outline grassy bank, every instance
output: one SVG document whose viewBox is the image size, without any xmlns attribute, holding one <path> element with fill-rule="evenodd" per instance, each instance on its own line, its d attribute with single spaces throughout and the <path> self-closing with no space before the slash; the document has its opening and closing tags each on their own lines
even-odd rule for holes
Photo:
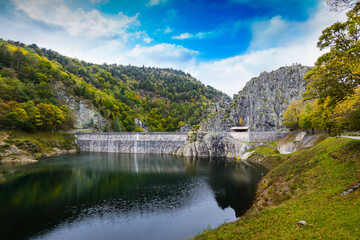
<svg viewBox="0 0 360 240">
<path fill-rule="evenodd" d="M 301 150 L 289 155 L 278 154 L 270 148 L 261 147 L 253 157 L 263 157 L 269 166 L 273 167 L 269 173 L 262 179 L 258 186 L 257 197 L 253 206 L 244 217 L 233 223 L 225 224 L 215 230 L 206 230 L 198 235 L 195 239 L 327 239 L 360 239 L 360 204 L 359 189 L 345 196 L 340 196 L 343 191 L 360 181 L 360 141 L 342 138 L 328 138 L 309 149 Z M 308 222 L 305 226 L 297 223 L 302 220 Z"/>
<path fill-rule="evenodd" d="M 4 160 L 6 158 L 18 159 L 23 158 L 26 162 L 26 158 L 31 159 L 37 159 L 44 156 L 48 156 L 61 154 L 69 152 L 73 152 L 77 150 L 77 147 L 74 141 L 76 137 L 72 134 L 56 132 L 35 132 L 13 131 L 0 131 L 0 160 Z"/>
</svg>

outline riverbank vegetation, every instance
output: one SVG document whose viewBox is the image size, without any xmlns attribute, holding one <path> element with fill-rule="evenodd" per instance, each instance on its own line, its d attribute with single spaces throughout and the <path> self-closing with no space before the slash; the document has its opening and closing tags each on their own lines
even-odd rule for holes
<svg viewBox="0 0 360 240">
<path fill-rule="evenodd" d="M 319 39 L 318 46 L 321 49 L 329 49 L 329 51 L 318 58 L 314 68 L 306 74 L 305 79 L 308 83 L 307 89 L 301 101 L 292 101 L 284 114 L 284 125 L 293 130 L 300 129 L 327 131 L 331 135 L 336 135 L 344 131 L 360 131 L 360 44 L 359 40 L 360 34 L 360 3 L 358 2 L 347 14 L 347 21 L 343 22 L 338 22 L 323 30 L 322 34 Z"/>
<path fill-rule="evenodd" d="M 12 130 L 5 131 L 0 131 L 0 162 L 32 162 L 40 157 L 64 154 L 67 153 L 74 153 L 78 151 L 78 148 L 75 143 L 75 136 L 72 134 L 56 132 L 32 132 Z"/>
<path fill-rule="evenodd" d="M 266 151 L 260 148 L 254 156 L 258 158 L 261 154 L 265 161 L 272 162 L 272 169 L 261 181 L 258 185 L 256 200 L 250 210 L 236 222 L 225 224 L 215 230 L 205 230 L 194 239 L 357 239 L 360 235 L 360 195 L 358 189 L 346 195 L 340 194 L 360 181 L 360 141 L 350 139 L 329 137 L 311 148 L 298 151 L 289 155 L 283 155 L 272 152 L 270 148 Z M 305 225 L 298 222 L 305 221 Z"/>
</svg>

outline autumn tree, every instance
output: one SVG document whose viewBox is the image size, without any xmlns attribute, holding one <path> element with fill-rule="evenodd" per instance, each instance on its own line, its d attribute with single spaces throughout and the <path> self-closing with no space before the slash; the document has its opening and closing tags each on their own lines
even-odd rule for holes
<svg viewBox="0 0 360 240">
<path fill-rule="evenodd" d="M 283 115 L 283 122 L 284 126 L 285 126 L 291 130 L 295 130 L 299 129 L 299 122 L 301 113 L 303 110 L 303 106 L 300 100 L 295 100 L 297 101 L 292 101 L 288 107 L 285 111 Z"/>
<path fill-rule="evenodd" d="M 37 121 L 36 125 L 42 129 L 45 130 L 54 130 L 59 129 L 59 128 L 62 124 L 64 120 L 64 116 L 62 110 L 60 109 L 56 106 L 52 104 L 49 104 L 41 103 L 37 105 L 38 111 L 37 117 Z"/>
<path fill-rule="evenodd" d="M 360 129 L 360 87 L 358 87 L 353 95 L 348 96 L 347 98 L 335 107 L 334 112 L 331 119 L 332 123 L 340 129 L 350 130 L 355 131 L 359 131 Z"/>
<path fill-rule="evenodd" d="M 331 50 L 318 58 L 314 68 L 307 73 L 305 77 L 309 84 L 304 95 L 305 99 L 310 99 L 319 98 L 321 102 L 330 97 L 330 106 L 334 106 L 349 95 L 353 94 L 355 89 L 360 83 L 360 44 L 359 40 L 360 34 L 360 3 L 357 3 L 355 7 L 347 13 L 348 18 L 346 22 L 342 23 L 338 22 L 325 29 L 319 39 L 318 46 L 321 50 L 329 48 Z"/>
</svg>

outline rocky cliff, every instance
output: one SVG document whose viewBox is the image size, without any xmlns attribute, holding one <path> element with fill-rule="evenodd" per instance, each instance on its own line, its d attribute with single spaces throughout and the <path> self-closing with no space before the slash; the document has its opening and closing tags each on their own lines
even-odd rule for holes
<svg viewBox="0 0 360 240">
<path fill-rule="evenodd" d="M 176 154 L 180 156 L 189 156 L 212 157 L 224 157 L 231 158 L 240 157 L 247 150 L 251 148 L 251 146 L 233 138 L 229 134 L 223 133 L 215 133 L 213 132 L 208 134 L 203 133 L 199 133 L 195 136 L 187 140 L 186 144 L 179 149 Z"/>
<path fill-rule="evenodd" d="M 226 99 L 218 103 L 211 109 L 207 119 L 203 121 L 192 139 L 187 141 L 186 144 L 177 151 L 177 155 L 192 156 L 238 157 L 243 155 L 247 149 L 251 147 L 248 142 L 246 145 L 242 140 L 236 139 L 229 133 L 231 127 L 244 125 L 249 127 L 250 132 L 248 141 L 253 142 L 267 142 L 284 137 L 284 132 L 288 131 L 282 124 L 282 116 L 288 105 L 293 100 L 300 99 L 306 88 L 306 83 L 303 79 L 306 72 L 312 68 L 299 65 L 294 65 L 287 67 L 282 67 L 277 70 L 270 72 L 264 72 L 249 81 L 243 89 L 239 93 L 235 95 L 232 101 Z"/>
<path fill-rule="evenodd" d="M 257 132 L 262 132 L 275 131 L 279 132 L 288 130 L 282 124 L 282 116 L 288 105 L 293 100 L 300 99 L 306 88 L 306 84 L 303 79 L 306 72 L 312 68 L 300 65 L 294 65 L 287 67 L 282 67 L 274 71 L 261 73 L 258 77 L 252 78 L 240 92 L 234 95 L 233 101 L 223 101 L 218 103 L 212 108 L 208 118 L 201 125 L 199 130 L 205 132 L 214 132 L 229 131 L 232 126 L 240 126 L 242 118 L 242 125 L 249 126 L 250 131 Z"/>
</svg>

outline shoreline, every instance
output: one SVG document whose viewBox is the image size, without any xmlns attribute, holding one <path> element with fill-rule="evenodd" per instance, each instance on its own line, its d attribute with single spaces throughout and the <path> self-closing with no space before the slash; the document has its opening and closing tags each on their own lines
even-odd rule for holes
<svg viewBox="0 0 360 240">
<path fill-rule="evenodd" d="M 20 131 L 0 131 L 0 163 L 15 163 L 28 164 L 38 162 L 38 159 L 44 157 L 57 156 L 67 154 L 74 154 L 80 151 L 75 142 L 75 137 L 73 134 L 54 132 L 34 132 L 32 133 Z"/>
</svg>

